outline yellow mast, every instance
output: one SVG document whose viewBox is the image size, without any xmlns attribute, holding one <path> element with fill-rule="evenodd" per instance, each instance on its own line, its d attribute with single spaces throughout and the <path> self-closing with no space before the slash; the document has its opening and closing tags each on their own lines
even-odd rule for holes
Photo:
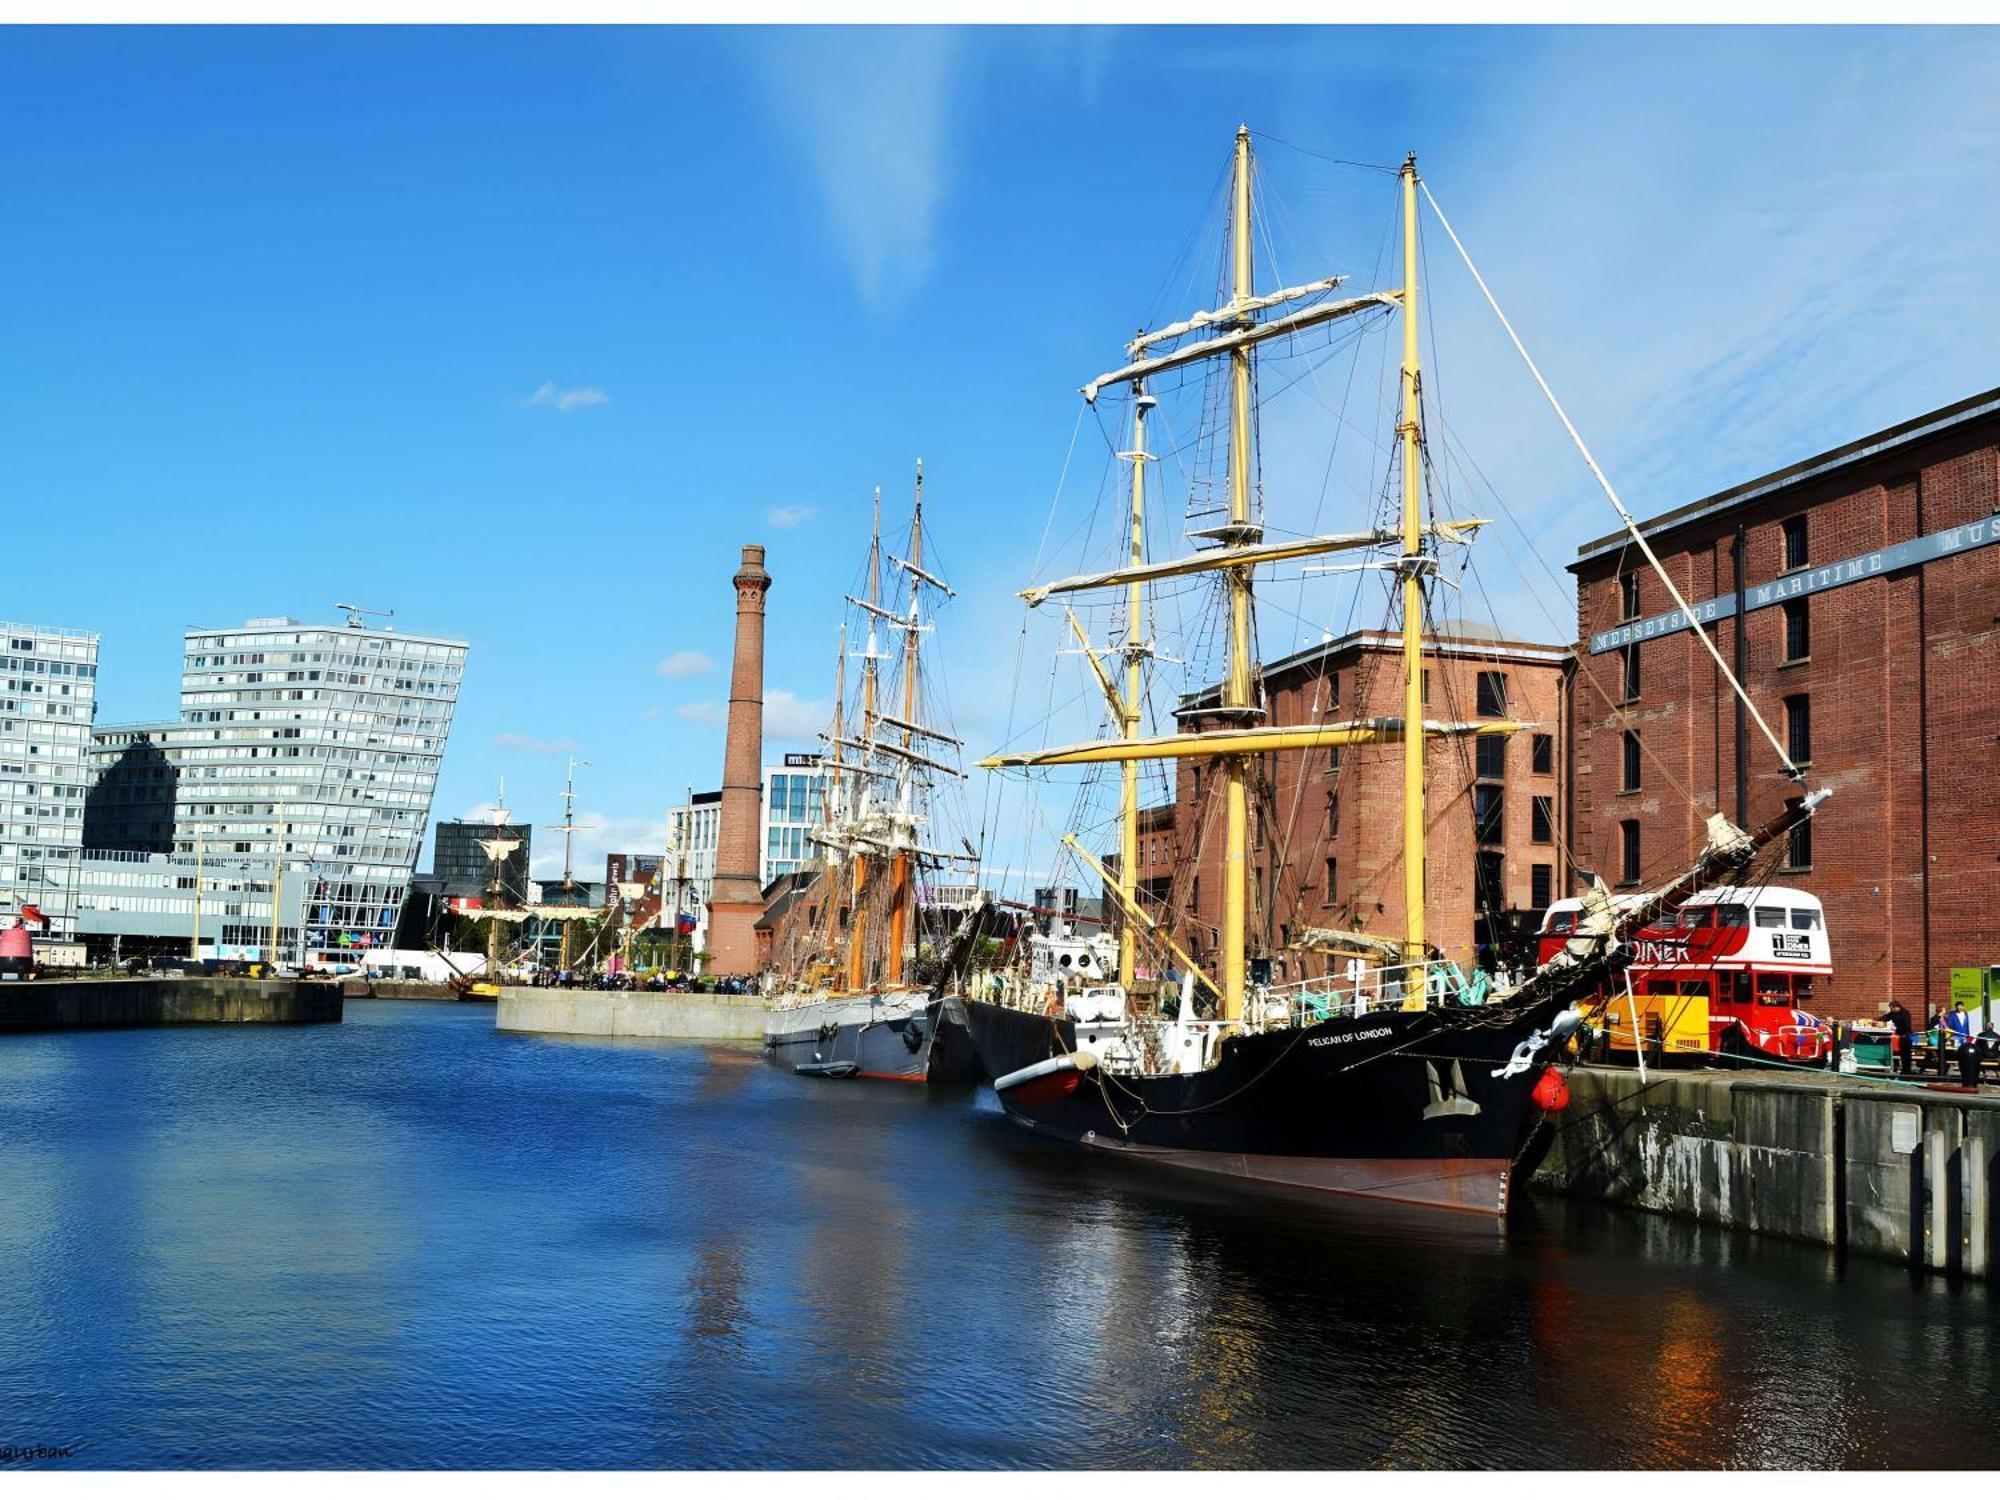
<svg viewBox="0 0 2000 1500">
<path fill-rule="evenodd" d="M 898 847 L 891 856 L 888 970 L 887 983 L 899 985 L 904 978 L 903 947 L 906 939 L 909 896 L 909 851 Z M 914 571 L 910 578 L 912 607 L 904 644 L 902 719 L 905 725 L 916 723 L 916 690 L 918 659 L 917 600 L 919 583 Z M 909 562 L 913 570 L 922 568 L 922 459 L 918 461 Z M 907 749 L 913 748 L 914 736 L 908 728 L 902 730 L 902 745 Z M 913 773 L 907 766 L 903 774 L 905 781 Z"/>
<path fill-rule="evenodd" d="M 190 951 L 190 958 L 200 960 L 202 871 L 205 842 L 204 835 L 198 832 L 196 842 L 196 867 L 193 897 L 193 934 Z"/>
<path fill-rule="evenodd" d="M 1401 295 L 1403 343 L 1401 378 L 1402 410 L 1398 428 L 1402 452 L 1402 651 L 1405 674 L 1403 811 L 1404 815 L 1404 950 L 1406 962 L 1420 962 L 1425 954 L 1425 759 L 1422 616 L 1421 433 L 1418 324 L 1417 175 L 1413 152 L 1400 169 L 1403 209 L 1404 274 Z"/>
<path fill-rule="evenodd" d="M 268 967 L 274 972 L 278 961 L 280 929 L 280 915 L 284 876 L 283 850 L 284 808 L 280 803 L 277 809 L 277 823 L 273 854 L 273 875 L 271 896 L 272 908 Z"/>
<path fill-rule="evenodd" d="M 1141 729 L 1142 706 L 1140 625 L 1143 602 L 1143 582 L 1135 576 L 1128 586 L 1124 649 L 1126 664 L 1124 691 L 1119 702 L 1122 740 L 1136 741 Z M 1138 851 L 1138 761 L 1127 761 L 1121 769 L 1120 859 L 1117 884 L 1120 903 L 1125 910 L 1136 910 Z M 1129 561 L 1134 571 L 1143 564 L 1145 465 L 1149 456 L 1146 449 L 1146 415 L 1156 400 L 1145 392 L 1142 379 L 1133 383 L 1134 400 L 1131 491 Z M 1129 997 L 1135 979 L 1137 931 L 1130 918 L 1120 923 L 1118 981 Z"/>
<path fill-rule="evenodd" d="M 1223 761 L 1226 801 L 1220 967 L 1223 990 L 1221 1019 L 1234 1022 L 1242 1016 L 1246 969 L 1245 938 L 1247 922 L 1248 761 L 1234 756 Z M 1231 544 L 1240 544 L 1251 532 L 1251 352 L 1246 344 L 1231 350 L 1231 409 L 1229 459 Z M 1220 704 L 1240 722 L 1251 703 L 1251 570 L 1245 566 L 1228 572 L 1229 618 L 1229 666 Z M 1232 226 L 1232 302 L 1239 308 L 1253 298 L 1250 173 L 1250 136 L 1247 126 L 1240 126 L 1235 141 Z"/>
<path fill-rule="evenodd" d="M 863 900 L 867 879 L 868 859 L 857 852 L 854 858 L 848 989 L 857 992 L 864 988 L 866 981 L 865 943 L 866 917 Z M 877 672 L 874 625 L 870 624 L 864 653 L 862 721 L 857 741 L 864 746 L 873 743 L 875 721 Z M 869 561 L 869 605 L 876 611 L 880 606 L 880 486 L 875 489 Z M 862 795 L 867 795 L 864 781 Z"/>
</svg>

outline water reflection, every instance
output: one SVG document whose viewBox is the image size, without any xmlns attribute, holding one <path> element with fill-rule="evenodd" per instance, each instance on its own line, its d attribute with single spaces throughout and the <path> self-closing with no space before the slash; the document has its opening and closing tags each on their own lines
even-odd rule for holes
<svg viewBox="0 0 2000 1500">
<path fill-rule="evenodd" d="M 1082 1156 L 1007 1125 L 990 1099 L 799 1079 L 761 1064 L 754 1047 L 620 1046 L 498 1035 L 469 1007 L 377 1004 L 335 1029 L 131 1033 L 0 1039 L 0 1405 L 15 1441 L 72 1442 L 91 1465 L 328 1466 L 1779 1466 L 1993 1463 L 2000 1446 L 1978 1417 L 1999 1398 L 1988 1294 L 1792 1246 L 1574 1205 L 1534 1203 L 1505 1236 L 1483 1221 L 1237 1189 Z"/>
</svg>

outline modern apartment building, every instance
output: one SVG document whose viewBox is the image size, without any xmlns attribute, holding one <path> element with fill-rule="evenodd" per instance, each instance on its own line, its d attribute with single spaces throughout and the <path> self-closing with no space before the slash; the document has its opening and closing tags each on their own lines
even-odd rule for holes
<svg viewBox="0 0 2000 1500">
<path fill-rule="evenodd" d="M 46 936 L 66 940 L 75 935 L 72 870 L 81 853 L 88 771 L 87 756 L 95 707 L 98 637 L 93 633 L 17 624 L 0 624 L 0 757 L 0 922 L 11 923 L 24 907 L 35 907 L 47 921 Z"/>
<path fill-rule="evenodd" d="M 308 625 L 289 618 L 254 619 L 241 626 L 188 630 L 185 639 L 179 722 L 108 727 L 97 739 L 90 824 L 106 854 L 154 853 L 286 872 L 305 902 L 301 948 L 307 958 L 351 956 L 354 950 L 388 946 L 413 873 L 462 676 L 467 643 L 364 625 L 356 615 L 345 625 Z M 267 882 L 262 915 L 270 917 Z"/>
</svg>

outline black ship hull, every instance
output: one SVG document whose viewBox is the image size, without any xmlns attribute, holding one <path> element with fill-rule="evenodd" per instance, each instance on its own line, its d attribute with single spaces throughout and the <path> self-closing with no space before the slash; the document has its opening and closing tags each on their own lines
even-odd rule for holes
<svg viewBox="0 0 2000 1500">
<path fill-rule="evenodd" d="M 1494 1076 L 1537 1027 L 1546 1027 L 1559 1007 L 1553 1000 L 1519 1011 L 1456 1008 L 1384 1012 L 1228 1039 L 1215 1065 L 1202 1071 L 1162 1076 L 1121 1075 L 1055 1061 L 1076 1050 L 1074 1024 L 977 1000 L 965 1005 L 972 1038 L 985 1072 L 1000 1082 L 1042 1063 L 1048 1071 L 997 1090 L 1010 1119 L 1041 1133 L 1135 1160 L 1248 1180 L 1497 1216 L 1506 1212 L 1513 1165 L 1538 1114 L 1530 1096 L 1542 1061 L 1508 1077 Z"/>
</svg>

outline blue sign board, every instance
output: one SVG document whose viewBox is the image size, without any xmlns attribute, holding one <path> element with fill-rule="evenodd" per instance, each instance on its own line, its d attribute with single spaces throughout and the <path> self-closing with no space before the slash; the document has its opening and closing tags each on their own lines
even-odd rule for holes
<svg viewBox="0 0 2000 1500">
<path fill-rule="evenodd" d="M 1803 568 L 1746 590 L 1746 612 L 2000 542 L 2000 514 L 1967 524 L 1907 541 L 1825 566 Z M 1591 637 L 1589 653 L 1598 654 L 1688 629 L 1688 615 L 1676 610 L 1645 619 L 1628 622 Z M 1694 620 L 1705 626 L 1732 616 L 1738 611 L 1738 596 L 1734 593 L 1691 605 Z"/>
</svg>

